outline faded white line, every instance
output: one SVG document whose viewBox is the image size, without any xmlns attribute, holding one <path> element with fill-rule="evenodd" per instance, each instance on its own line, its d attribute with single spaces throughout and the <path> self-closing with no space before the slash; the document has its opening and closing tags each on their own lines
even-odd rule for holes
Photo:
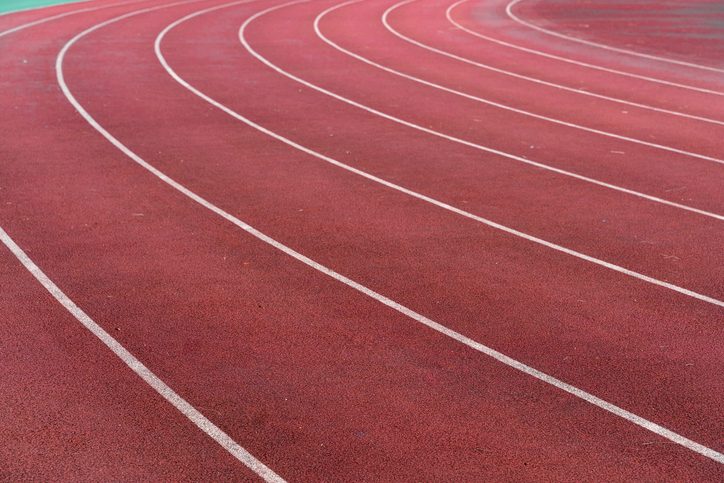
<svg viewBox="0 0 724 483">
<path fill-rule="evenodd" d="M 582 39 L 573 37 L 537 26 L 518 17 L 512 12 L 512 7 L 523 0 L 514 0 L 507 5 L 506 10 L 507 15 L 514 20 L 522 25 L 549 35 L 555 36 L 564 39 L 607 50 L 653 60 L 665 62 L 719 73 L 724 73 L 724 69 L 717 68 L 664 57 L 657 56 L 611 46 Z"/>
<path fill-rule="evenodd" d="M 389 8 L 383 17 L 383 22 L 387 29 L 401 39 L 425 49 L 483 69 L 520 79 L 554 88 L 574 93 L 625 105 L 686 118 L 724 126 L 724 121 L 717 120 L 676 111 L 669 110 L 612 97 L 584 90 L 561 85 L 501 69 L 447 52 L 422 43 L 403 35 L 392 27 L 387 20 L 389 13 L 401 6 L 411 3 L 417 0 L 405 0 Z M 489 37 L 466 28 L 452 19 L 451 13 L 452 9 L 469 0 L 460 0 L 446 9 L 446 16 L 449 22 L 459 29 L 477 37 L 505 46 L 535 54 L 548 55 Z"/>
<path fill-rule="evenodd" d="M 319 28 L 319 23 L 325 15 L 339 8 L 363 1 L 364 0 L 352 0 L 329 8 L 317 16 L 314 22 L 315 31 L 322 40 L 337 50 L 372 66 L 385 71 L 415 82 L 475 101 L 513 112 L 560 125 L 620 140 L 700 159 L 724 164 L 724 160 L 683 150 L 603 131 L 579 125 L 518 109 L 442 86 L 395 70 L 384 66 L 343 48 L 326 37 Z M 387 14 L 397 6 L 393 6 L 382 15 L 383 23 L 387 24 Z"/>
<path fill-rule="evenodd" d="M 3 241 L 53 296 L 85 326 L 102 341 L 137 374 L 192 422 L 242 463 L 269 483 L 285 483 L 285 481 L 236 442 L 207 418 L 177 394 L 124 348 L 80 309 L 18 248 L 3 231 L 0 235 Z M 91 125 L 108 139 L 117 147 L 128 154 L 130 152 L 119 142 L 99 126 L 77 101 L 69 90 L 63 75 L 63 59 L 72 45 L 87 34 L 113 23 L 136 15 L 170 7 L 198 2 L 203 0 L 188 0 L 135 11 L 98 24 L 78 34 L 63 47 L 56 60 L 56 71 L 58 83 L 64 94 L 75 108 Z"/>
<path fill-rule="evenodd" d="M 519 50 L 560 61 L 576 65 L 601 71 L 661 84 L 716 95 L 724 96 L 724 92 L 717 91 L 691 86 L 676 83 L 654 78 L 617 70 L 583 62 L 519 46 L 488 37 L 466 28 L 455 22 L 448 16 L 451 23 L 462 30 L 478 37 Z M 467 0 L 461 0 L 449 8 L 448 12 L 454 7 L 466 2 Z"/>
</svg>

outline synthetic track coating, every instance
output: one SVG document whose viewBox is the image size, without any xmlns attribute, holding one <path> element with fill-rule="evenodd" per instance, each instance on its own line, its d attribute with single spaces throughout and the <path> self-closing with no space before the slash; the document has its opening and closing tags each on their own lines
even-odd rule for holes
<svg viewBox="0 0 724 483">
<path fill-rule="evenodd" d="M 10 88 L 0 99 L 7 121 L 2 143 L 0 226 L 74 302 L 162 380 L 253 455 L 287 481 L 720 481 L 722 465 L 491 359 L 294 260 L 191 201 L 132 162 L 77 115 L 57 86 L 54 61 L 63 45 L 81 31 L 124 13 L 170 3 L 151 1 L 79 14 L 0 38 L 10 55 L 3 57 L 2 73 Z M 722 308 L 653 286 L 489 228 L 326 163 L 249 127 L 189 92 L 166 73 L 153 52 L 154 39 L 172 21 L 224 2 L 199 1 L 133 16 L 88 33 L 67 51 L 62 70 L 70 91 L 93 118 L 132 151 L 195 193 L 301 254 L 457 332 L 721 453 Z M 722 301 L 721 221 L 613 193 L 410 129 L 302 86 L 259 63 L 239 42 L 238 28 L 253 15 L 279 3 L 258 1 L 195 16 L 167 32 L 160 47 L 170 66 L 195 88 L 279 135 L 366 172 L 499 223 Z M 47 294 L 7 250 L 3 256 L 2 301 L 8 329 L 2 353 L 9 374 L 2 396 L 11 416 L 4 420 L 0 479 L 77 479 L 236 481 L 258 478 L 145 385 Z M 380 71 L 332 48 L 314 33 L 313 20 L 338 2 L 311 2 L 280 8 L 249 22 L 245 36 L 251 47 L 278 66 L 339 95 L 430 129 L 722 214 L 721 165 L 597 139 L 473 103 Z M 585 125 L 651 136 L 696 152 L 718 152 L 717 128 L 668 116 L 618 107 L 491 75 L 407 43 L 385 29 L 380 16 L 396 2 L 367 1 L 341 8 L 320 20 L 320 30 L 336 43 L 385 65 L 455 89 Z M 394 11 L 389 24 L 404 34 L 459 55 L 567 83 L 585 80 L 587 88 L 673 109 L 683 99 L 691 113 L 721 119 L 721 99 L 668 87 L 645 88 L 642 83 L 505 50 L 451 27 L 444 15 L 451 3 L 419 1 Z M 514 41 L 598 61 L 594 49 L 559 43 L 505 20 L 505 2 L 477 2 L 453 10 L 456 20 Z M 722 91 L 711 76 L 639 62 L 639 71 Z M 82 6 L 75 5 L 0 17 L 0 31 Z M 608 53 L 600 62 L 629 64 Z"/>
</svg>

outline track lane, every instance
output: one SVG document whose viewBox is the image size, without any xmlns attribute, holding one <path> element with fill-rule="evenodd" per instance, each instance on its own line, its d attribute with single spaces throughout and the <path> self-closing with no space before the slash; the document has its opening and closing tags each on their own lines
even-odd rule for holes
<svg viewBox="0 0 724 483">
<path fill-rule="evenodd" d="M 316 231 L 318 230 L 313 230 Z M 204 72 L 206 72 L 205 70 Z"/>
<path fill-rule="evenodd" d="M 420 467 L 420 471 L 415 474 L 430 474 L 432 478 L 439 480 L 439 476 L 449 475 L 452 472 L 458 474 L 460 471 L 447 465 L 436 465 L 441 468 L 434 471 L 440 472 L 443 471 L 445 472 L 439 474 L 435 473 L 430 473 L 431 470 L 426 470 Z M 543 463 L 542 458 L 534 456 L 532 462 L 536 464 L 535 471 L 539 474 L 541 470 L 546 471 L 556 470 L 555 468 L 545 467 L 547 463 Z M 387 472 L 385 474 L 393 475 L 399 474 L 401 479 L 404 479 L 404 475 L 409 473 L 399 473 L 400 469 L 390 468 L 384 465 L 381 468 Z M 167 251 L 174 246 L 172 239 L 170 239 L 160 244 L 159 250 Z M 525 474 L 525 468 L 521 469 L 514 468 L 510 468 L 505 470 L 508 474 L 514 474 L 520 475 Z M 506 452 L 506 453 L 499 456 L 503 461 L 511 462 L 514 457 L 515 453 Z M 124 283 L 138 283 L 139 280 L 144 280 L 148 278 L 148 276 L 142 277 L 135 276 L 128 280 Z M 460 457 L 459 450 L 460 446 L 456 443 L 452 448 L 456 450 L 455 457 L 455 462 L 458 466 Z M 345 473 L 337 473 L 341 477 L 345 477 L 349 478 L 351 474 L 352 475 L 358 474 L 353 471 L 349 471 Z M 351 469 L 348 464 L 344 466 L 337 467 L 331 469 L 340 472 L 344 469 Z M 157 311 L 154 318 L 149 320 L 154 320 L 155 322 L 153 325 L 158 329 L 158 322 L 161 321 L 157 318 L 159 313 Z M 138 193 L 129 193 L 129 197 L 134 199 L 138 197 Z M 450 400 L 449 395 L 445 394 L 445 403 L 450 405 Z M 188 223 L 190 219 L 189 217 L 189 213 L 185 213 L 184 221 Z M 260 424 L 268 417 L 263 414 L 257 415 L 261 417 Z M 116 243 L 123 247 L 123 239 L 116 239 Z M 157 202 L 158 203 L 152 203 L 151 206 L 162 206 L 165 204 Z M 171 236 L 179 237 L 178 231 L 174 231 Z M 425 451 L 429 451 L 431 445 L 427 444 L 425 447 Z M 314 452 L 308 450 L 314 448 L 307 448 L 308 451 L 307 456 L 308 459 L 310 454 Z M 154 297 L 155 300 L 160 301 L 164 299 L 163 297 Z M 475 371 L 475 379 L 479 381 L 479 374 Z M 313 480 L 315 475 L 309 475 L 308 480 Z M 149 265 L 155 267 L 155 270 L 158 270 L 158 261 L 156 265 Z M 375 373 L 375 379 L 379 379 L 379 373 Z M 145 263 L 141 263 L 140 266 L 148 265 L 148 261 Z M 427 442 L 425 441 L 420 442 L 416 441 L 417 444 L 421 444 Z M 148 206 L 146 211 L 147 215 L 151 216 L 151 213 L 148 213 Z M 385 455 L 387 460 L 389 461 L 390 455 Z M 124 328 L 128 327 L 132 329 L 133 325 L 129 326 L 125 326 Z M 496 469 L 492 469 L 492 472 L 500 471 Z M 459 407 L 469 407 L 471 406 L 463 405 Z M 328 455 L 324 455 L 327 457 L 324 461 L 328 461 Z M 439 460 L 440 455 L 438 453 L 436 456 Z M 154 310 L 158 310 L 158 307 L 154 307 Z M 187 269 L 190 267 L 186 266 L 183 268 Z M 407 368 L 405 366 L 405 372 L 407 372 Z M 605 471 L 610 471 L 607 467 Z M 146 245 L 145 250 L 149 249 Z M 426 352 L 429 352 L 429 349 L 426 349 Z M 295 441 L 295 444 L 298 444 L 298 441 Z M 106 170 L 109 166 L 105 166 Z M 160 254 L 156 253 L 155 255 L 157 256 Z M 284 276 L 288 276 L 288 274 L 284 274 Z M 295 308 L 298 304 L 294 304 Z M 314 357 L 318 357 L 316 353 Z M 532 455 L 528 451 L 527 454 Z M 404 471 L 409 471 L 409 468 Z M 154 285 L 150 284 L 149 287 Z M 164 257 L 158 257 L 160 259 Z M 109 272 L 113 272 L 111 269 Z M 150 279 L 149 282 L 153 282 Z M 440 448 L 441 451 L 444 448 Z M 545 468 L 541 468 L 542 465 Z M 286 449 L 289 450 L 288 446 Z M 495 451 L 498 452 L 497 448 Z M 160 242 L 162 240 L 157 240 Z M 477 465 L 475 467 L 477 470 Z M 207 359 L 207 363 L 209 362 Z M 479 433 L 477 436 L 479 437 Z M 331 473 L 334 475 L 335 473 Z"/>
<path fill-rule="evenodd" d="M 99 481 L 112 477 L 132 481 L 173 481 L 179 479 L 237 480 L 256 481 L 248 471 L 239 470 L 237 461 L 208 438 L 139 378 L 100 341 L 81 327 L 78 321 L 55 300 L 3 245 L 2 266 L 2 307 L 4 332 L 1 360 L 7 375 L 0 386 L 0 395 L 6 413 L 0 428 L 2 436 L 0 478 L 7 481 Z"/>
<path fill-rule="evenodd" d="M 536 55 L 540 55 L 543 53 L 531 49 L 527 49 L 498 39 L 493 38 L 465 27 L 455 20 L 452 15 L 452 11 L 469 0 L 459 0 L 448 7 L 445 12 L 446 20 L 456 28 L 487 41 L 493 42 L 502 46 L 518 50 L 522 52 L 528 52 Z M 616 98 L 606 96 L 589 91 L 587 87 L 581 87 L 577 89 L 556 84 L 547 83 L 539 79 L 533 81 L 572 91 L 582 95 L 610 100 L 616 102 L 642 107 L 642 105 Z M 646 108 L 677 115 L 694 118 L 705 119 L 678 111 L 673 111 L 650 106 L 646 106 Z M 444 55 L 463 59 L 447 52 L 438 50 L 437 51 Z M 472 60 L 464 59 L 465 62 L 475 64 Z M 520 74 L 512 74 L 514 77 L 523 78 Z M 531 59 L 528 59 L 528 65 L 532 65 Z M 679 106 L 679 110 L 683 107 L 689 108 L 687 106 Z M 550 56 L 550 58 L 555 58 L 555 56 Z"/>
<path fill-rule="evenodd" d="M 627 154 L 620 151 L 610 151 L 603 149 L 600 155 L 604 155 L 612 160 L 616 160 L 616 158 L 621 159 L 621 157 L 616 154 Z M 513 148 L 522 154 L 523 153 L 530 155 L 530 151 L 527 148 L 531 147 L 527 143 L 523 142 L 519 144 L 525 145 L 526 149 L 522 149 L 518 143 L 515 144 L 517 145 Z M 454 117 L 449 115 L 447 115 L 445 119 L 445 123 L 446 125 L 455 123 L 456 121 Z M 581 156 L 581 151 L 579 148 L 578 152 L 571 151 L 571 155 L 567 158 L 576 159 Z M 461 126 L 459 129 L 463 130 L 469 137 L 470 133 L 466 132 L 473 128 L 469 124 Z M 394 101 L 391 97 L 390 100 L 384 106 L 390 105 L 394 107 L 399 107 L 396 98 Z M 343 91 L 345 90 L 349 90 L 349 86 L 341 83 L 337 83 L 336 87 Z M 500 137 L 505 137 L 508 133 L 501 129 L 496 134 L 495 138 Z M 345 68 L 354 68 L 354 63 L 350 64 L 345 64 Z M 462 111 L 465 107 L 457 107 L 461 105 L 458 103 L 456 110 Z M 587 147 L 586 153 L 591 152 L 590 143 Z M 482 122 L 482 119 L 471 119 L 477 122 Z M 423 121 L 419 121 L 418 127 L 421 124 L 427 124 Z M 650 176 L 651 174 L 651 170 L 647 170 L 647 175 Z M 536 155 L 541 156 L 545 156 L 546 154 L 539 154 L 536 151 Z M 541 148 L 540 143 L 537 143 L 535 147 Z M 487 136 L 486 141 L 490 141 L 490 135 Z M 525 162 L 526 160 L 518 158 L 519 161 Z M 543 153 L 551 150 L 548 149 L 544 149 Z M 530 133 L 526 133 L 530 141 Z M 492 129 L 496 126 L 491 126 L 487 129 Z M 434 134 L 435 131 L 425 131 Z M 660 164 L 656 169 L 661 169 Z M 337 98 L 341 100 L 345 100 L 345 98 Z M 286 71 L 280 70 L 281 73 L 284 73 Z M 297 60 L 297 65 L 300 65 L 298 61 Z M 457 121 L 459 123 L 462 121 L 458 120 Z M 567 131 L 563 130 L 564 134 Z M 471 116 L 464 116 L 469 118 Z M 707 177 L 702 176 L 703 179 Z M 716 192 L 713 190 L 712 194 Z M 485 117 L 483 116 L 476 116 L 479 117 Z M 363 105 L 358 107 L 364 107 Z M 440 110 L 438 109 L 438 115 Z M 496 112 L 494 109 L 492 112 Z M 527 157 L 524 154 L 523 157 Z M 566 144 L 564 143 L 558 143 L 561 144 Z M 385 76 L 380 76 L 383 78 Z M 380 107 L 383 109 L 385 107 Z M 439 124 L 439 121 L 436 122 Z M 569 139 L 573 139 L 572 137 Z"/>
<path fill-rule="evenodd" d="M 114 0 L 79 0 L 81 1 L 60 4 L 54 6 L 33 8 L 10 12 L 0 13 L 0 37 L 6 36 L 20 30 L 33 27 L 36 25 L 57 20 L 65 17 L 84 13 L 100 9 L 109 8 L 115 6 L 121 6 L 127 4 L 139 3 L 144 0 L 128 0 L 124 1 Z"/>
</svg>

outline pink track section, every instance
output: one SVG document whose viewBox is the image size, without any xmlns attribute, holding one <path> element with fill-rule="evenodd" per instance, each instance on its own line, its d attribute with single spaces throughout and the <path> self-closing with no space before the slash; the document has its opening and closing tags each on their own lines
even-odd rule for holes
<svg viewBox="0 0 724 483">
<path fill-rule="evenodd" d="M 630 1 L 624 0 L 597 2 L 572 2 L 568 0 L 522 0 L 515 11 L 525 20 L 541 27 L 578 38 L 609 46 L 682 61 L 720 68 L 724 67 L 724 9 L 720 1 L 704 0 L 694 2 L 678 0 L 664 2 L 649 0 Z"/>
<path fill-rule="evenodd" d="M 43 18 L 90 7 L 107 6 L 1 36 L 0 226 L 64 293 L 166 384 L 262 463 L 288 482 L 723 481 L 724 465 L 495 360 L 421 324 L 255 238 L 167 185 L 107 141 L 74 109 L 58 86 L 55 60 L 65 44 L 82 31 L 128 12 L 172 3 L 153 0 L 118 6 L 113 2 L 89 2 L 0 16 L 0 32 Z M 69 90 L 90 116 L 135 154 L 204 199 L 302 255 L 454 331 L 717 452 L 724 453 L 724 309 L 484 225 L 345 170 L 264 134 L 194 95 L 165 72 L 153 49 L 157 35 L 174 21 L 224 1 L 204 0 L 138 14 L 91 32 L 69 48 L 62 66 Z M 261 0 L 199 14 L 167 32 L 160 48 L 170 67 L 193 87 L 242 116 L 302 146 L 387 181 L 532 236 L 720 301 L 724 300 L 724 221 L 638 198 L 425 133 L 328 96 L 276 72 L 251 55 L 239 40 L 239 27 L 254 14 L 282 2 Z M 261 481 L 260 477 L 227 452 L 147 385 L 50 295 L 7 248 L 0 248 L 1 366 L 0 481 Z M 312 84 L 385 114 L 456 138 L 669 201 L 724 215 L 724 165 L 575 129 L 483 104 L 382 71 L 333 48 L 314 32 L 314 19 L 338 2 L 323 0 L 282 7 L 252 20 L 243 34 L 251 47 L 272 64 Z M 544 116 L 711 157 L 723 159 L 722 126 L 594 99 L 482 69 L 414 45 L 390 33 L 380 18 L 397 1 L 369 0 L 342 7 L 321 17 L 319 31 L 339 46 L 391 69 L 452 89 Z M 724 121 L 724 98 L 556 61 L 481 39 L 454 27 L 444 15 L 452 1 L 418 0 L 395 9 L 388 17 L 391 28 L 423 44 L 500 69 L 651 106 Z M 514 22 L 504 13 L 507 2 L 471 0 L 452 10 L 453 19 L 469 29 L 517 45 L 620 70 L 724 92 L 724 81 L 712 73 L 631 58 L 544 35 Z M 714 65 L 720 44 L 691 53 L 671 34 L 673 49 L 646 36 L 661 17 L 630 10 L 646 53 Z M 518 15 L 570 34 L 579 20 L 560 20 L 570 2 L 521 2 Z M 622 45 L 617 2 L 609 1 L 585 30 L 596 42 Z M 676 15 L 703 32 L 701 16 Z"/>
</svg>

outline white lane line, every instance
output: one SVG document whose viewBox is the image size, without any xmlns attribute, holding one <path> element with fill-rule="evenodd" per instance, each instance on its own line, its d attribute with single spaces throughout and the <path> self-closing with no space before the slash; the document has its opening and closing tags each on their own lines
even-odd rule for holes
<svg viewBox="0 0 724 483">
<path fill-rule="evenodd" d="M 676 111 L 669 110 L 612 97 L 584 90 L 561 85 L 494 67 L 486 64 L 480 63 L 422 43 L 403 35 L 392 27 L 388 22 L 387 18 L 390 13 L 397 8 L 417 0 L 405 0 L 387 9 L 383 18 L 383 22 L 386 28 L 401 39 L 425 49 L 483 69 L 520 79 L 558 89 L 625 105 L 686 118 L 724 126 L 724 121 L 717 120 Z M 453 20 L 451 14 L 452 9 L 469 0 L 460 0 L 446 9 L 446 18 L 457 28 L 470 34 L 498 44 L 535 54 L 539 52 L 511 44 L 480 34 L 465 27 Z"/>
<path fill-rule="evenodd" d="M 216 10 L 236 5 L 232 3 L 206 9 L 183 18 L 170 25 L 160 33 L 156 40 L 155 49 L 157 57 L 166 70 L 176 81 L 201 98 L 224 112 L 258 130 L 292 147 L 339 167 L 398 191 L 427 202 L 444 209 L 513 235 L 547 247 L 552 249 L 630 276 L 724 308 L 724 302 L 653 278 L 555 244 L 499 224 L 377 177 L 309 149 L 292 141 L 257 124 L 211 98 L 192 86 L 173 71 L 161 53 L 160 44 L 166 33 L 177 25 L 191 18 Z M 252 16 L 244 22 L 239 31 L 239 38 L 249 52 L 266 64 L 278 71 L 280 70 L 257 53 L 251 48 L 244 37 L 244 30 L 252 21 L 269 12 L 289 6 L 310 1 L 308 0 L 295 0 L 295 1 L 271 7 Z M 289 74 L 285 74 L 315 89 L 325 91 Z M 330 93 L 334 98 L 339 96 Z"/>
<path fill-rule="evenodd" d="M 31 22 L 0 32 L 0 37 L 31 27 L 54 20 L 81 13 L 85 13 L 102 9 L 128 5 L 145 2 L 151 0 L 133 0 L 131 1 L 117 3 L 94 7 L 89 7 L 71 11 L 60 14 L 54 16 L 48 17 Z M 44 7 L 38 7 L 28 10 L 34 10 L 40 8 L 46 8 Z M 81 0 L 81 2 L 88 1 L 93 1 L 91 0 Z"/>
<path fill-rule="evenodd" d="M 331 7 L 323 12 L 315 19 L 314 24 L 315 31 L 320 38 L 328 44 L 339 51 L 370 65 L 385 71 L 415 82 L 472 100 L 523 115 L 572 128 L 616 139 L 683 155 L 724 164 L 724 160 L 683 150 L 603 131 L 552 118 L 522 110 L 468 94 L 449 88 L 400 72 L 377 63 L 343 48 L 326 37 L 319 28 L 319 23 L 325 15 L 339 8 L 363 1 L 364 0 L 350 0 L 350 1 Z M 382 16 L 383 24 L 387 22 L 386 15 L 391 10 L 387 10 Z"/>
<path fill-rule="evenodd" d="M 580 175 L 497 150 L 457 138 L 405 121 L 338 95 L 295 76 L 277 66 L 253 50 L 243 36 L 243 32 L 249 22 L 262 14 L 258 14 L 243 24 L 239 35 L 242 43 L 249 52 L 266 65 L 281 74 L 308 87 L 334 98 L 379 116 L 417 130 L 430 134 L 470 147 L 511 159 L 526 164 L 554 172 L 580 180 L 648 200 L 717 219 L 724 220 L 724 215 L 720 215 L 673 202 L 597 180 Z M 240 116 L 238 118 L 269 134 L 274 136 L 283 141 L 298 148 L 303 149 L 298 145 L 286 139 L 271 133 Z M 324 160 L 330 160 L 315 152 L 306 151 Z M 709 157 L 707 160 L 724 163 L 724 161 Z M 291 4 L 285 4 L 272 7 L 273 10 Z M 225 111 L 232 115 L 237 116 L 239 115 L 230 110 Z M 339 162 L 339 166 L 346 166 Z M 226 109 L 219 105 L 220 109 Z M 205 99 L 210 102 L 209 98 Z"/>
<path fill-rule="evenodd" d="M 506 10 L 507 15 L 514 20 L 522 25 L 549 35 L 555 36 L 567 40 L 577 42 L 587 45 L 607 50 L 648 59 L 670 63 L 720 73 L 724 73 L 724 69 L 667 58 L 619 48 L 582 39 L 573 37 L 540 27 L 525 21 L 513 14 L 512 9 L 514 5 L 521 2 L 523 0 L 514 0 L 507 5 Z"/>
<path fill-rule="evenodd" d="M 523 51 L 548 58 L 592 69 L 647 81 L 675 87 L 716 95 L 724 96 L 724 92 L 701 88 L 672 82 L 618 70 L 612 69 L 567 58 L 532 49 L 522 47 L 485 36 L 466 28 L 455 22 L 448 15 L 448 19 L 457 27 L 464 31 L 481 38 Z M 452 8 L 469 0 L 461 0 L 453 5 Z"/>
<path fill-rule="evenodd" d="M 100 339 L 137 374 L 198 427 L 247 467 L 269 483 L 286 483 L 283 479 L 251 454 L 166 385 L 80 309 L 50 280 L 33 263 L 9 238 L 3 230 L 1 234 L 3 241 L 53 296 L 85 326 Z M 56 60 L 56 73 L 58 82 L 63 92 L 70 102 L 85 119 L 115 145 L 128 154 L 130 152 L 95 122 L 73 96 L 64 80 L 63 69 L 63 59 L 72 45 L 87 34 L 118 21 L 137 15 L 170 7 L 194 3 L 203 0 L 187 0 L 135 11 L 98 24 L 78 34 L 63 47 Z M 243 4 L 254 0 L 244 0 Z M 145 166 L 149 169 L 154 170 L 149 166 Z M 161 173 L 154 172 L 157 176 Z"/>
<path fill-rule="evenodd" d="M 26 268 L 60 304 L 101 341 L 134 372 L 139 376 L 159 394 L 204 432 L 237 458 L 261 476 L 268 482 L 283 483 L 285 482 L 234 441 L 225 433 L 174 391 L 129 352 L 115 339 L 103 329 L 82 310 L 51 280 L 44 273 L 8 235 L 0 226 L 0 239 Z"/>
<path fill-rule="evenodd" d="M 494 359 L 508 366 L 549 384 L 680 445 L 713 460 L 724 464 L 724 454 L 695 442 L 654 423 L 524 364 L 425 317 L 400 304 L 320 264 L 269 237 L 204 199 L 155 168 L 130 150 L 96 122 L 83 108 L 72 95 L 62 80 L 62 60 L 60 56 L 57 65 L 59 82 L 65 95 L 82 116 L 102 135 L 133 160 L 175 189 L 250 234 L 301 262 L 368 296 L 426 326 Z M 246 3 L 247 0 L 240 1 L 205 9 L 182 18 L 165 28 L 157 38 L 154 47 L 159 60 L 172 77 L 190 90 L 228 113 L 230 111 L 226 108 L 200 93 L 180 78 L 168 65 L 160 50 L 160 45 L 163 38 L 170 29 L 191 18 L 216 10 Z M 301 3 L 309 0 L 299 0 L 291 3 Z M 254 126 L 250 121 L 244 121 Z"/>
</svg>

